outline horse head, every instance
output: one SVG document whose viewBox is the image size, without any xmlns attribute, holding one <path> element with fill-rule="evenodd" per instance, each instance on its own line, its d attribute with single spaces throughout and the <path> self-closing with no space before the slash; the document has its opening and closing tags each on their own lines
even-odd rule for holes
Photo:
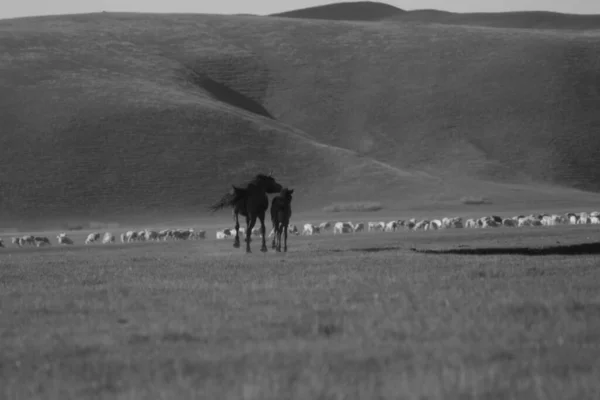
<svg viewBox="0 0 600 400">
<path fill-rule="evenodd" d="M 281 192 L 281 195 L 289 202 L 291 202 L 292 199 L 292 195 L 295 189 L 283 188 Z"/>
<path fill-rule="evenodd" d="M 276 193 L 280 193 L 283 188 L 279 183 L 277 183 L 275 179 L 270 175 L 259 174 L 255 179 L 255 182 L 264 189 L 266 193 L 270 193 L 271 194 Z"/>
</svg>

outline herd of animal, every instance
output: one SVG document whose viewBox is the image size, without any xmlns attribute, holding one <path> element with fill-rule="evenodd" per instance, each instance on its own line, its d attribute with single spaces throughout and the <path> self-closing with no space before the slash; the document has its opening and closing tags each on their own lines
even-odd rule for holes
<svg viewBox="0 0 600 400">
<path fill-rule="evenodd" d="M 188 229 L 167 229 L 156 231 L 147 229 L 140 231 L 131 231 L 123 232 L 120 236 L 121 243 L 151 241 L 184 240 L 193 239 L 206 239 L 206 230 L 195 231 L 192 227 Z M 51 245 L 49 238 L 44 236 L 25 235 L 21 237 L 13 237 L 11 241 L 13 245 L 20 247 L 27 246 L 35 246 L 40 247 L 46 245 Z M 100 243 L 105 244 L 116 243 L 116 236 L 110 232 L 105 232 L 103 236 L 100 232 L 93 232 L 86 236 L 84 244 Z M 73 245 L 75 241 L 63 232 L 56 235 L 57 243 L 61 245 Z M 3 241 L 0 237 L 0 247 L 4 247 Z"/>
<path fill-rule="evenodd" d="M 309 236 L 330 232 L 337 234 L 365 232 L 394 232 L 400 229 L 418 231 L 458 228 L 487 228 L 564 225 L 584 225 L 589 224 L 600 225 L 600 212 L 595 211 L 590 213 L 584 212 L 579 213 L 522 215 L 506 218 L 493 215 L 479 218 L 464 219 L 460 217 L 425 220 L 410 219 L 406 220 L 400 219 L 387 222 L 382 221 L 372 222 L 322 222 L 318 224 L 304 223 L 301 232 L 295 224 L 286 226 L 287 234 Z M 206 239 L 206 231 L 190 229 L 164 229 L 159 231 L 147 229 L 140 231 L 129 231 L 121 233 L 120 237 L 121 243 L 176 240 L 191 240 Z M 12 243 L 16 246 L 42 246 L 51 244 L 47 237 L 41 236 L 26 235 L 12 238 Z M 100 243 L 104 244 L 115 243 L 117 238 L 110 232 L 101 233 L 93 232 L 86 237 L 84 244 Z M 236 238 L 236 227 L 217 230 L 215 239 L 229 239 Z M 237 234 L 246 237 L 261 237 L 261 229 L 257 227 L 253 228 L 250 235 L 246 235 L 246 228 L 238 227 Z M 70 245 L 75 243 L 64 231 L 56 236 L 57 244 Z M 275 226 L 267 236 L 275 239 Z M 4 243 L 0 237 L 0 247 L 4 247 Z"/>
<path fill-rule="evenodd" d="M 416 230 L 433 230 L 453 228 L 476 228 L 542 226 L 565 224 L 600 224 L 600 212 L 569 213 L 562 215 L 553 214 L 521 215 L 510 218 L 504 218 L 497 216 L 487 216 L 477 219 L 465 219 L 458 217 L 428 220 L 396 220 L 385 222 L 351 223 L 353 222 L 325 222 L 318 224 L 305 224 L 301 233 L 294 224 L 290 226 L 292 197 L 294 190 L 281 186 L 271 175 L 259 174 L 243 187 L 232 186 L 233 191 L 224 195 L 220 200 L 209 208 L 212 212 L 225 208 L 232 208 L 235 227 L 217 231 L 216 239 L 234 238 L 233 248 L 240 248 L 240 234 L 245 236 L 246 252 L 251 253 L 250 244 L 252 236 L 260 236 L 262 240 L 261 252 L 266 252 L 265 214 L 269 207 L 268 194 L 276 194 L 271 203 L 271 220 L 273 228 L 268 237 L 273 237 L 272 248 L 278 251 L 287 251 L 288 234 L 314 235 L 332 229 L 334 234 L 358 233 L 367 230 L 371 232 L 378 231 L 393 232 L 399 229 Z M 191 228 L 185 229 L 166 229 L 159 231 L 148 230 L 123 232 L 120 236 L 121 242 L 181 240 L 206 239 L 206 230 L 198 231 Z M 51 244 L 47 237 L 27 236 L 12 238 L 12 243 L 17 246 L 34 245 L 38 247 Z M 114 243 L 117 239 L 110 231 L 103 234 L 95 232 L 89 234 L 84 243 L 89 245 L 100 241 L 104 244 Z M 58 244 L 70 245 L 75 242 L 64 233 L 60 233 L 57 237 Z M 239 220 L 240 215 L 246 218 L 246 228 L 240 227 Z M 254 227 L 258 219 L 260 227 Z M 4 246 L 1 238 L 0 247 Z"/>
<path fill-rule="evenodd" d="M 426 220 L 419 220 L 415 219 L 371 222 L 366 223 L 338 222 L 324 222 L 317 224 L 306 223 L 301 232 L 296 225 L 290 225 L 287 232 L 291 234 L 309 236 L 331 231 L 335 234 L 355 233 L 367 231 L 372 232 L 394 232 L 400 229 L 409 230 L 432 230 L 456 228 L 486 228 L 509 227 L 544 226 L 564 225 L 569 224 L 573 225 L 588 224 L 600 224 L 600 212 L 569 213 L 562 215 L 552 214 L 523 215 L 505 218 L 497 216 L 486 216 L 476 219 L 464 219 L 460 217 Z M 227 228 L 217 231 L 215 239 L 226 239 L 235 237 L 235 228 Z M 252 236 L 260 236 L 260 230 L 256 228 L 252 231 Z M 245 235 L 245 229 L 240 227 L 240 233 Z M 274 230 L 270 231 L 269 237 L 274 236 Z"/>
<path fill-rule="evenodd" d="M 522 215 L 506 218 L 495 216 L 486 216 L 476 219 L 464 219 L 460 217 L 426 220 L 419 220 L 415 219 L 371 222 L 324 222 L 317 224 L 305 223 L 301 232 L 295 225 L 289 225 L 285 227 L 287 234 L 308 236 L 330 232 L 334 234 L 341 234 L 365 232 L 394 232 L 398 230 L 431 230 L 461 228 L 484 228 L 571 225 L 600 224 L 600 212 L 595 211 L 590 213 L 584 212 L 579 213 Z M 124 232 L 119 236 L 122 243 L 153 241 L 182 240 L 193 240 L 206 239 L 206 231 L 190 229 L 174 229 L 131 231 Z M 235 227 L 218 230 L 215 235 L 218 240 L 235 238 L 236 234 L 249 238 L 261 236 L 261 229 L 257 227 L 253 228 L 249 236 L 245 227 L 238 227 L 237 233 Z M 20 237 L 12 237 L 12 243 L 16 246 L 42 246 L 51 244 L 50 240 L 46 237 L 28 235 Z M 100 243 L 105 244 L 116 243 L 116 236 L 110 232 L 101 233 L 93 232 L 86 237 L 84 244 Z M 56 237 L 58 245 L 73 245 L 74 241 L 65 233 L 59 233 Z M 277 247 L 275 224 L 268 236 L 274 239 L 273 249 Z M 0 237 L 0 248 L 5 246 Z"/>
</svg>

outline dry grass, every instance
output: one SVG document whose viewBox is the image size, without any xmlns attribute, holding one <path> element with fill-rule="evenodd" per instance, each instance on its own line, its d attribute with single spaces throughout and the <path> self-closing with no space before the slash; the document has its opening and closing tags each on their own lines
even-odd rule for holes
<svg viewBox="0 0 600 400">
<path fill-rule="evenodd" d="M 597 89 L 598 32 L 518 30 L 417 23 L 406 24 L 323 21 L 270 17 L 101 13 L 0 21 L 0 126 L 0 179 L 3 183 L 0 218 L 8 223 L 73 218 L 122 222 L 130 216 L 196 212 L 236 184 L 259 172 L 272 169 L 285 185 L 298 188 L 295 208 L 318 210 L 334 202 L 379 200 L 404 207 L 456 202 L 466 193 L 485 193 L 499 202 L 544 204 L 593 196 L 563 188 L 598 189 L 598 133 L 600 98 Z M 532 180 L 561 185 L 548 190 L 531 185 Z"/>
<path fill-rule="evenodd" d="M 494 398 L 535 399 L 595 399 L 600 390 L 597 378 L 600 372 L 600 305 L 597 255 L 528 257 L 511 255 L 481 256 L 423 255 L 409 251 L 410 247 L 506 244 L 524 246 L 560 241 L 586 242 L 595 234 L 592 226 L 538 229 L 435 232 L 308 237 L 292 237 L 290 253 L 246 254 L 221 241 L 150 244 L 18 250 L 2 250 L 0 276 L 2 312 L 0 359 L 0 397 L 15 399 L 167 398 L 272 399 L 308 399 L 338 397 L 361 399 L 431 398 L 435 399 Z"/>
</svg>

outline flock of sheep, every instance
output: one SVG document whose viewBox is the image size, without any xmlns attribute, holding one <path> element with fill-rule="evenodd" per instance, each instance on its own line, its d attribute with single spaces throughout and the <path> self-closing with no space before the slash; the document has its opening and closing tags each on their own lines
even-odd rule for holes
<svg viewBox="0 0 600 400">
<path fill-rule="evenodd" d="M 569 213 L 562 215 L 553 214 L 521 215 L 508 218 L 504 218 L 497 216 L 486 216 L 476 219 L 464 219 L 460 217 L 426 220 L 418 220 L 414 219 L 406 220 L 395 220 L 388 222 L 370 222 L 366 223 L 338 222 L 323 222 L 317 225 L 308 223 L 303 225 L 303 230 L 299 231 L 296 225 L 289 225 L 289 233 L 299 235 L 313 235 L 332 230 L 334 234 L 356 233 L 365 231 L 372 232 L 378 231 L 393 232 L 399 229 L 414 230 L 433 230 L 455 228 L 480 228 L 509 227 L 545 226 L 572 224 L 600 224 L 600 212 Z M 216 239 L 235 238 L 235 228 L 228 228 L 217 231 Z M 254 228 L 251 236 L 260 236 L 260 228 Z M 240 234 L 245 234 L 244 228 L 240 228 Z M 268 237 L 274 235 L 272 230 Z"/>
<path fill-rule="evenodd" d="M 195 231 L 192 227 L 188 229 L 166 229 L 159 231 L 150 230 L 146 229 L 141 231 L 130 231 L 124 232 L 119 236 L 122 243 L 150 241 L 182 240 L 195 239 L 205 239 L 206 235 L 206 230 Z M 46 237 L 27 235 L 25 236 L 12 238 L 12 243 L 16 246 L 20 247 L 29 245 L 38 247 L 51 244 L 50 240 Z M 116 243 L 116 236 L 110 232 L 105 232 L 103 236 L 100 232 L 92 232 L 86 238 L 84 244 L 90 244 L 100 242 L 104 244 Z M 74 241 L 64 232 L 56 236 L 58 244 L 67 245 L 73 245 Z M 0 237 L 0 247 L 3 247 L 3 242 Z"/>
<path fill-rule="evenodd" d="M 433 230 L 455 228 L 484 228 L 503 227 L 548 226 L 559 225 L 600 224 L 600 212 L 593 212 L 567 213 L 562 215 L 554 214 L 521 215 L 508 218 L 504 218 L 497 216 L 487 216 L 476 219 L 464 219 L 460 217 L 426 220 L 396 220 L 388 222 L 370 222 L 366 223 L 338 222 L 323 222 L 317 225 L 308 223 L 303 225 L 303 230 L 299 231 L 295 224 L 288 227 L 289 234 L 302 235 L 311 235 L 323 233 L 330 230 L 335 234 L 356 233 L 365 231 L 372 232 L 380 231 L 387 232 L 393 232 L 400 229 L 413 230 Z M 175 229 L 131 231 L 124 232 L 119 236 L 122 243 L 149 241 L 156 241 L 200 239 L 206 239 L 206 231 L 190 229 Z M 51 244 L 50 240 L 46 237 L 27 235 L 20 237 L 12 237 L 12 243 L 18 247 L 30 245 L 38 247 Z M 90 244 L 98 242 L 108 244 L 116 242 L 116 237 L 110 232 L 103 233 L 93 232 L 88 235 L 84 244 Z M 225 239 L 235 237 L 235 229 L 228 228 L 216 231 L 216 239 Z M 58 244 L 71 245 L 75 242 L 64 233 L 60 233 L 56 236 Z M 260 236 L 260 228 L 256 227 L 252 231 L 252 236 Z M 245 236 L 245 229 L 241 226 L 238 233 Z M 5 246 L 0 237 L 0 248 Z M 273 237 L 273 229 L 268 236 Z"/>
</svg>

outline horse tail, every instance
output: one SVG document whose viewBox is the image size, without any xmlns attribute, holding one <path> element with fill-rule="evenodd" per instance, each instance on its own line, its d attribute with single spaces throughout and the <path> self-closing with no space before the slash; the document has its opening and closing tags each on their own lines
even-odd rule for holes
<svg viewBox="0 0 600 400">
<path fill-rule="evenodd" d="M 231 207 L 234 205 L 236 198 L 235 200 L 235 195 L 230 193 L 226 193 L 218 202 L 208 207 L 210 211 L 214 213 L 215 212 L 227 207 Z"/>
</svg>

